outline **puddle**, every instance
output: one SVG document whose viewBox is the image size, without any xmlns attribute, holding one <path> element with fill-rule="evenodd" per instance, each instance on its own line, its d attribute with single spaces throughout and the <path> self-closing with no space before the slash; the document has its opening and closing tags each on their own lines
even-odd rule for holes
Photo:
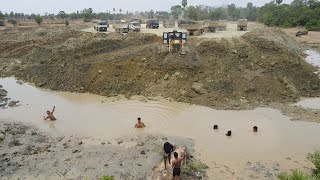
<svg viewBox="0 0 320 180">
<path fill-rule="evenodd" d="M 320 52 L 316 50 L 312 49 L 309 49 L 304 52 L 308 55 L 307 56 L 306 59 L 308 63 L 312 64 L 312 65 L 317 67 L 320 68 Z"/>
<path fill-rule="evenodd" d="M 320 98 L 307 98 L 309 99 L 304 99 L 300 101 L 297 103 L 296 104 L 296 105 L 301 106 L 304 108 L 317 109 L 319 109 L 320 111 Z"/>
<path fill-rule="evenodd" d="M 240 111 L 230 111 L 216 110 L 205 107 L 172 102 L 161 101 L 157 102 L 153 101 L 145 102 L 134 100 L 121 100 L 113 102 L 109 99 L 97 95 L 56 92 L 38 89 L 28 84 L 19 85 L 14 78 L 0 79 L 0 83 L 8 92 L 8 97 L 21 102 L 22 106 L 14 108 L 0 109 L 0 119 L 4 120 L 25 122 L 33 124 L 46 131 L 53 133 L 75 133 L 86 136 L 101 138 L 114 138 L 124 135 L 150 133 L 157 133 L 170 136 L 177 136 L 195 139 L 197 151 L 203 161 L 209 165 L 217 162 L 264 161 L 278 160 L 290 156 L 300 156 L 305 160 L 306 154 L 320 148 L 320 140 L 316 137 L 320 137 L 320 124 L 307 122 L 294 122 L 277 110 L 269 108 L 259 108 L 254 110 Z M 50 110 L 54 104 L 56 108 L 55 116 L 59 119 L 54 122 L 43 121 L 46 110 Z M 141 117 L 147 127 L 143 129 L 133 129 L 137 117 Z M 251 132 L 252 126 L 258 126 L 260 132 L 256 133 Z M 223 134 L 232 129 L 232 137 L 227 137 Z M 213 130 L 213 124 L 219 124 L 219 130 Z"/>
</svg>

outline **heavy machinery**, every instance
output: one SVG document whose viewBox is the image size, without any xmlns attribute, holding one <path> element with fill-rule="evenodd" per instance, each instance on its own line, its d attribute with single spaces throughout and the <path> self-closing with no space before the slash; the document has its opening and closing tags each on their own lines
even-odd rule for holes
<svg viewBox="0 0 320 180">
<path fill-rule="evenodd" d="M 218 25 L 218 29 L 216 30 L 221 31 L 226 31 L 227 27 L 227 21 L 225 20 L 219 20 Z"/>
<path fill-rule="evenodd" d="M 202 34 L 203 34 L 204 30 L 204 26 L 203 22 L 191 22 L 193 21 L 189 22 L 189 23 L 185 25 L 185 29 L 186 29 L 188 33 L 186 33 L 190 36 L 198 36 Z"/>
<path fill-rule="evenodd" d="M 180 52 L 180 54 L 186 54 L 185 47 L 186 49 L 187 39 L 187 33 L 183 32 L 179 32 L 175 30 L 171 32 L 164 32 L 163 35 L 163 43 L 168 47 L 168 51 L 171 52 Z"/>
<path fill-rule="evenodd" d="M 238 23 L 237 24 L 237 30 L 240 31 L 247 31 L 247 23 L 248 25 L 247 19 L 239 19 Z"/>
<path fill-rule="evenodd" d="M 140 32 L 141 27 L 140 23 L 136 22 L 130 22 L 126 23 L 114 24 L 113 26 L 116 32 L 122 33 L 135 32 Z"/>
<path fill-rule="evenodd" d="M 205 21 L 204 30 L 206 32 L 216 32 L 218 27 L 218 22 L 216 21 Z"/>
</svg>

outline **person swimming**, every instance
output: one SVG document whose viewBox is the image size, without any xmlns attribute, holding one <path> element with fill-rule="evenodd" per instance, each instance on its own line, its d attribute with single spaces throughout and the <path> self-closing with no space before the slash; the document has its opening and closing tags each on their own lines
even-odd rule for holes
<svg viewBox="0 0 320 180">
<path fill-rule="evenodd" d="M 229 130 L 226 135 L 227 136 L 231 136 L 232 132 L 233 131 Z"/>
<path fill-rule="evenodd" d="M 143 128 L 147 126 L 142 122 L 140 116 L 137 120 L 137 123 L 135 124 L 135 128 Z"/>
<path fill-rule="evenodd" d="M 48 120 L 55 121 L 56 120 L 55 116 L 53 114 L 55 110 L 55 106 L 54 106 L 52 111 L 50 113 L 49 109 L 46 113 L 47 113 L 47 117 L 44 116 L 44 120 L 50 119 Z"/>
<path fill-rule="evenodd" d="M 253 132 L 258 132 L 258 127 L 256 126 L 253 127 Z"/>
<path fill-rule="evenodd" d="M 217 130 L 218 129 L 218 125 L 214 125 L 213 129 Z"/>
</svg>

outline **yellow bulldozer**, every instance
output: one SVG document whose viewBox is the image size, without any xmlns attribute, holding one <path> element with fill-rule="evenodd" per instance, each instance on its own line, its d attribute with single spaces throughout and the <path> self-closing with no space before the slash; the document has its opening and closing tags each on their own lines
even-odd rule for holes
<svg viewBox="0 0 320 180">
<path fill-rule="evenodd" d="M 163 35 L 163 42 L 167 47 L 169 52 L 180 52 L 180 54 L 185 54 L 188 52 L 186 51 L 185 50 L 187 42 L 187 33 L 183 32 L 179 32 L 175 30 L 171 32 L 164 32 Z"/>
</svg>

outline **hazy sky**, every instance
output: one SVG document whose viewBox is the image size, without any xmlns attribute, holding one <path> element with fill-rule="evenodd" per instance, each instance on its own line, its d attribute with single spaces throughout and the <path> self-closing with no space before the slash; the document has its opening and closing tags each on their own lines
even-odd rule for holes
<svg viewBox="0 0 320 180">
<path fill-rule="evenodd" d="M 77 10 L 81 10 L 89 7 L 93 8 L 94 12 L 99 12 L 112 11 L 113 8 L 119 9 L 122 8 L 124 12 L 129 11 L 133 11 L 158 10 L 169 10 L 172 5 L 181 4 L 181 0 L 119 0 L 115 1 L 113 0 L 0 0 L 0 11 L 4 12 L 8 12 L 12 11 L 16 12 L 33 13 L 39 13 L 43 14 L 47 12 L 52 13 L 57 13 L 61 10 L 68 12 L 74 12 Z M 260 6 L 272 0 L 208 0 L 188 0 L 188 5 L 199 5 L 218 6 L 222 6 L 227 5 L 233 3 L 239 6 L 245 7 L 248 2 L 252 2 L 256 6 Z M 293 0 L 283 0 L 283 3 L 291 3 Z"/>
</svg>

